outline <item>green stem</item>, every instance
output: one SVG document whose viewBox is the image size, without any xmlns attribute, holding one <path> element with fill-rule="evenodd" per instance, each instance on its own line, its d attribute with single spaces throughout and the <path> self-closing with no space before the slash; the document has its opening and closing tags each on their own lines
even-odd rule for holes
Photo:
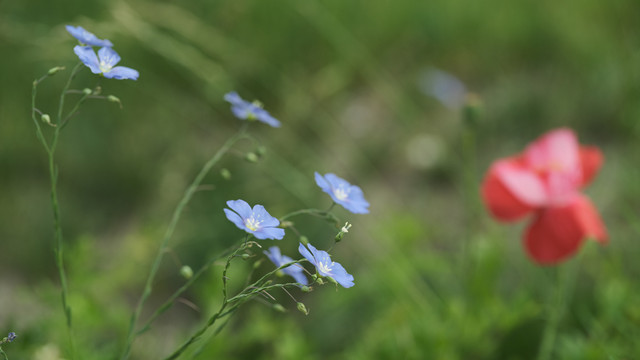
<svg viewBox="0 0 640 360">
<path fill-rule="evenodd" d="M 538 355 L 538 360 L 547 360 L 553 358 L 553 353 L 559 325 L 561 320 L 564 315 L 570 299 L 570 294 L 576 281 L 577 273 L 577 266 L 571 263 L 567 263 L 564 268 L 560 268 L 557 275 L 558 279 L 554 298 L 552 298 L 548 305 L 549 319 L 544 330 L 543 336 Z"/>
<path fill-rule="evenodd" d="M 183 212 L 185 207 L 189 202 L 205 177 L 211 169 L 231 148 L 236 142 L 246 137 L 246 126 L 243 126 L 240 131 L 228 140 L 209 160 L 203 167 L 191 184 L 186 190 L 181 200 L 175 209 L 157 254 L 153 263 L 142 294 L 138 302 L 130 322 L 125 348 L 120 359 L 125 360 L 129 358 L 131 347 L 136 335 L 135 328 L 142 311 L 144 304 L 152 292 L 152 285 L 164 254 L 178 222 Z"/>
<path fill-rule="evenodd" d="M 317 217 L 323 218 L 336 224 L 336 225 L 340 225 L 340 221 L 334 214 L 330 212 L 331 209 L 335 203 L 327 210 L 311 209 L 304 209 L 295 211 L 287 214 L 283 216 L 279 219 L 281 222 L 298 215 L 311 215 Z"/>
</svg>

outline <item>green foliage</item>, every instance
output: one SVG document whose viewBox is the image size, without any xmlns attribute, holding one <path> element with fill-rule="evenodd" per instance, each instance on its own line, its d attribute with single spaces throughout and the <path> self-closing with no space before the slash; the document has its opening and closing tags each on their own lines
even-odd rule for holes
<svg viewBox="0 0 640 360">
<path fill-rule="evenodd" d="M 241 160 L 246 153 L 262 153 L 246 142 L 207 175 L 169 245 L 171 253 L 160 266 L 150 304 L 157 307 L 186 281 L 179 273 L 184 264 L 196 269 L 237 239 L 236 230 L 221 213 L 226 200 L 242 197 L 262 202 L 275 214 L 328 201 L 313 185 L 313 172 L 336 172 L 358 181 L 371 202 L 371 216 L 350 216 L 353 227 L 335 250 L 356 281 L 354 288 L 294 294 L 310 312 L 306 317 L 286 294 L 272 294 L 289 312 L 280 313 L 256 300 L 237 314 L 222 332 L 203 347 L 199 358 L 294 359 L 536 359 L 558 279 L 557 269 L 539 268 L 528 261 L 520 245 L 521 228 L 494 224 L 478 206 L 478 184 L 491 159 L 512 153 L 547 129 L 564 126 L 574 127 L 583 141 L 602 147 L 606 164 L 588 192 L 602 213 L 612 238 L 606 248 L 590 243 L 570 265 L 577 269 L 575 283 L 559 326 L 553 354 L 558 359 L 630 359 L 640 354 L 640 298 L 638 256 L 640 190 L 636 159 L 640 151 L 640 58 L 637 1 L 451 1 L 257 1 L 243 0 L 162 2 L 144 1 L 55 2 L 35 0 L 0 2 L 0 232 L 0 331 L 16 331 L 19 339 L 2 347 L 10 359 L 52 360 L 68 357 L 69 348 L 55 267 L 46 162 L 29 117 L 31 81 L 55 66 L 67 66 L 39 91 L 40 108 L 55 108 L 57 93 L 76 60 L 64 24 L 82 25 L 117 44 L 117 49 L 142 76 L 133 84 L 102 80 L 103 94 L 115 94 L 123 104 L 103 102 L 83 106 L 77 123 L 66 129 L 57 156 L 61 171 L 58 193 L 67 245 L 65 254 L 78 351 L 88 359 L 113 359 L 125 344 L 128 321 L 175 205 L 203 163 L 232 135 L 237 126 L 221 96 L 230 89 L 261 100 L 284 125 L 278 130 L 264 128 L 258 136 L 268 150 L 253 165 Z M 223 263 L 214 265 L 134 346 L 132 359 L 162 359 L 218 310 Z M 483 108 L 472 130 L 473 149 L 465 149 L 467 130 L 460 111 L 447 109 L 418 90 L 419 75 L 432 66 L 452 72 L 482 99 Z M 310 240 L 328 245 L 336 234 L 301 218 Z M 242 265 L 231 269 L 230 277 L 244 279 L 250 270 Z M 431 147 L 411 147 L 427 138 Z M 91 79 L 86 71 L 79 74 L 79 83 Z M 431 160 L 414 163 L 415 156 Z"/>
</svg>

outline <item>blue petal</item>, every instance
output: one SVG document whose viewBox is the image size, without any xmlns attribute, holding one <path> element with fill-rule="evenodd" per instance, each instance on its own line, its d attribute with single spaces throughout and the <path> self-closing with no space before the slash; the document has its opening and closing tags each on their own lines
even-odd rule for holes
<svg viewBox="0 0 640 360">
<path fill-rule="evenodd" d="M 282 265 L 282 259 L 280 249 L 276 246 L 268 248 L 268 251 L 263 251 L 264 254 L 278 267 Z"/>
<path fill-rule="evenodd" d="M 270 115 L 267 111 L 261 108 L 257 108 L 253 110 L 258 120 L 269 125 L 273 127 L 280 127 L 281 123 L 276 119 Z"/>
<path fill-rule="evenodd" d="M 249 218 L 252 214 L 253 213 L 251 208 L 249 204 L 245 201 L 240 199 L 236 200 L 230 200 L 226 203 L 229 208 L 238 213 L 238 215 L 244 219 L 245 219 Z"/>
<path fill-rule="evenodd" d="M 284 273 L 293 277 L 297 283 L 299 283 L 303 285 L 307 285 L 309 284 L 308 280 L 299 264 L 295 264 L 297 265 L 292 265 L 284 269 L 283 270 Z"/>
<path fill-rule="evenodd" d="M 285 233 L 284 229 L 272 227 L 268 227 L 270 228 L 262 228 L 254 232 L 253 233 L 254 237 L 261 240 L 268 239 L 280 240 L 284 237 Z"/>
<path fill-rule="evenodd" d="M 244 224 L 244 220 L 237 214 L 234 212 L 230 210 L 225 208 L 224 211 L 226 215 L 227 219 L 234 223 L 237 227 L 248 232 L 250 232 L 249 231 Z"/>
<path fill-rule="evenodd" d="M 262 205 L 255 205 L 252 211 L 255 219 L 260 221 L 260 226 L 265 227 L 275 227 L 281 225 L 278 219 L 270 215 Z"/>
<path fill-rule="evenodd" d="M 80 42 L 87 45 L 94 46 L 106 46 L 111 47 L 114 45 L 108 40 L 102 40 L 98 38 L 93 34 L 89 32 L 80 26 L 74 27 L 70 25 L 66 25 L 66 30 Z"/>
<path fill-rule="evenodd" d="M 231 109 L 231 110 L 236 117 L 242 120 L 246 119 L 250 116 L 251 112 L 248 107 L 241 105 L 233 105 Z"/>
<path fill-rule="evenodd" d="M 93 49 L 89 46 L 82 46 L 78 45 L 74 47 L 74 51 L 84 65 L 90 68 L 91 72 L 95 74 L 100 74 L 101 72 L 98 59 Z"/>
<path fill-rule="evenodd" d="M 325 178 L 330 184 L 332 188 L 338 188 L 343 187 L 347 188 L 352 185 L 351 184 L 345 180 L 332 173 L 326 173 Z"/>
<path fill-rule="evenodd" d="M 237 93 L 238 92 L 230 92 L 224 95 L 224 100 L 234 105 L 239 105 L 243 104 L 244 101 L 243 100 Z"/>
<path fill-rule="evenodd" d="M 330 189 L 330 185 L 322 175 L 321 175 L 317 172 L 314 173 L 316 183 L 322 190 L 328 193 L 329 193 Z"/>
<path fill-rule="evenodd" d="M 117 52 L 110 47 L 102 47 L 98 52 L 98 56 L 100 60 L 100 62 L 105 64 L 106 66 L 111 67 L 115 66 L 121 59 Z"/>
<path fill-rule="evenodd" d="M 298 250 L 300 254 L 304 257 L 311 263 L 315 266 L 316 262 L 315 258 L 314 257 L 310 251 L 301 243 L 300 242 Z M 306 245 L 315 250 L 315 249 L 310 243 Z"/>
<path fill-rule="evenodd" d="M 103 74 L 107 78 L 111 78 L 119 80 L 124 79 L 138 80 L 139 75 L 139 71 L 127 67 L 119 66 L 113 68 L 109 71 Z"/>
<path fill-rule="evenodd" d="M 346 288 L 352 287 L 354 284 L 354 277 L 350 274 L 348 274 L 346 270 L 340 263 L 334 262 L 331 268 L 331 273 L 332 273 L 331 277 L 342 286 Z"/>
</svg>

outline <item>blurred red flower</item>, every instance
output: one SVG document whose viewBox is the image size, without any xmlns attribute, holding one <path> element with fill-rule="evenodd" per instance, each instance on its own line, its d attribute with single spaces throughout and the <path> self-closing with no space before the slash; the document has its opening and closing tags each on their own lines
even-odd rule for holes
<svg viewBox="0 0 640 360">
<path fill-rule="evenodd" d="M 533 212 L 533 220 L 525 232 L 524 245 L 529 256 L 536 262 L 542 264 L 553 264 L 563 261 L 577 251 L 585 239 L 593 238 L 601 243 L 606 243 L 608 239 L 605 227 L 596 209 L 588 198 L 580 193 L 580 189 L 592 180 L 603 162 L 603 156 L 599 149 L 594 147 L 580 146 L 574 132 L 570 129 L 562 128 L 548 132 L 529 145 L 522 153 L 512 157 L 500 159 L 493 163 L 484 179 L 481 190 L 483 199 L 491 214 L 498 220 L 506 222 L 516 221 Z"/>
</svg>

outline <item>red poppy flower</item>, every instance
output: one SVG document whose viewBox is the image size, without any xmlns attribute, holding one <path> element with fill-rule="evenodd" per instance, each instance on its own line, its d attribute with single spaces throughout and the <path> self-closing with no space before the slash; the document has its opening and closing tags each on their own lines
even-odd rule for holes
<svg viewBox="0 0 640 360">
<path fill-rule="evenodd" d="M 583 241 L 588 238 L 593 238 L 601 243 L 606 243 L 608 239 L 605 227 L 597 211 L 589 199 L 580 193 L 580 189 L 590 182 L 601 166 L 603 159 L 601 151 L 594 147 L 580 146 L 573 131 L 569 129 L 563 128 L 548 132 L 527 147 L 523 153 L 494 162 L 485 177 L 481 190 L 484 201 L 492 215 L 500 221 L 510 222 L 518 220 L 529 214 L 533 214 L 533 220 L 525 232 L 524 245 L 529 256 L 535 261 L 541 264 L 552 264 L 560 262 L 577 252 Z"/>
</svg>

